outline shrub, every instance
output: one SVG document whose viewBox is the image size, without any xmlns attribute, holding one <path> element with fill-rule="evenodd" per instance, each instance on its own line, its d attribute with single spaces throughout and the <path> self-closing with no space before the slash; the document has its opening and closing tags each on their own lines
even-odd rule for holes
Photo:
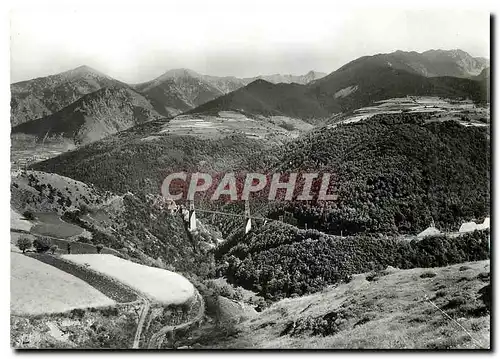
<svg viewBox="0 0 500 359">
<path fill-rule="evenodd" d="M 17 242 L 17 247 L 22 251 L 24 255 L 25 251 L 31 248 L 33 243 L 31 239 L 27 237 L 23 236 L 19 238 Z"/>
<path fill-rule="evenodd" d="M 360 320 L 357 321 L 354 325 L 354 327 L 365 324 L 366 323 L 376 318 L 376 313 L 372 312 L 368 312 L 363 315 Z"/>
<path fill-rule="evenodd" d="M 129 256 L 129 249 L 125 247 L 124 247 L 120 249 L 120 253 L 122 254 L 124 258 L 128 258 Z"/>
<path fill-rule="evenodd" d="M 441 297 L 445 297 L 447 295 L 447 291 L 442 289 L 440 290 L 439 290 L 435 293 L 435 297 L 437 298 Z"/>
<path fill-rule="evenodd" d="M 436 276 L 437 274 L 435 272 L 431 271 L 427 271 L 423 273 L 420 276 L 420 278 L 432 278 Z"/>
<path fill-rule="evenodd" d="M 488 309 L 489 311 L 491 307 L 491 284 L 489 284 L 479 290 L 478 292 L 480 295 L 479 300 L 483 301 L 483 302 Z"/>
<path fill-rule="evenodd" d="M 83 215 L 90 213 L 91 211 L 89 206 L 85 204 L 80 204 L 79 206 L 80 214 Z"/>
<path fill-rule="evenodd" d="M 443 307 L 446 309 L 455 309 L 466 304 L 467 302 L 465 298 L 461 296 L 457 296 L 449 300 L 447 304 Z"/>
<path fill-rule="evenodd" d="M 104 248 L 104 245 L 102 244 L 97 244 L 96 247 L 97 253 L 99 254 L 101 253 L 103 248 Z"/>
<path fill-rule="evenodd" d="M 477 278 L 483 281 L 484 282 L 486 282 L 490 280 L 490 273 L 488 272 L 482 272 L 477 275 Z"/>
<path fill-rule="evenodd" d="M 35 218 L 34 214 L 30 211 L 24 211 L 23 213 L 23 217 L 28 220 L 34 220 Z"/>
<path fill-rule="evenodd" d="M 56 254 L 54 253 L 59 249 L 58 245 L 55 244 L 50 247 L 50 251 L 52 254 Z"/>
<path fill-rule="evenodd" d="M 46 252 L 50 249 L 51 245 L 51 242 L 49 238 L 43 237 L 39 237 L 34 240 L 33 245 L 35 248 L 37 252 L 41 253 Z"/>
<path fill-rule="evenodd" d="M 84 243 L 89 243 L 90 245 L 91 241 L 91 240 L 85 237 L 81 236 L 79 238 L 78 236 L 77 242 Z"/>
<path fill-rule="evenodd" d="M 283 123 L 278 124 L 279 126 L 288 131 L 294 131 L 296 129 L 294 125 L 286 122 L 281 122 Z"/>
</svg>

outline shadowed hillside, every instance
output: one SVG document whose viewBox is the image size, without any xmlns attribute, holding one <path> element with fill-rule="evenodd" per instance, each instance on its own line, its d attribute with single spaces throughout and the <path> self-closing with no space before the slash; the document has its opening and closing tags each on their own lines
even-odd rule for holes
<svg viewBox="0 0 500 359">
<path fill-rule="evenodd" d="M 77 144 L 92 142 L 103 138 L 109 135 L 148 121 L 162 117 L 153 108 L 146 98 L 132 89 L 115 87 L 102 89 L 87 95 L 59 111 L 51 115 L 19 125 L 12 129 L 12 133 L 22 133 L 35 135 L 41 138 L 48 136 L 61 135 L 72 140 Z"/>
<path fill-rule="evenodd" d="M 11 122 L 12 126 L 47 116 L 56 112 L 76 101 L 85 95 L 96 91 L 105 87 L 127 87 L 127 85 L 121 82 L 99 72 L 87 66 L 80 66 L 80 67 L 58 74 L 34 79 L 11 84 Z"/>
</svg>

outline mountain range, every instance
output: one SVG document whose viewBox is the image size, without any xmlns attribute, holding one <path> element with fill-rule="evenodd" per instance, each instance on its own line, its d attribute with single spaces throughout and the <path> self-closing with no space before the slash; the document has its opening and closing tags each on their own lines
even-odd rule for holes
<svg viewBox="0 0 500 359">
<path fill-rule="evenodd" d="M 206 103 L 190 111 L 192 113 L 212 113 L 225 110 L 239 110 L 266 115 L 282 115 L 309 119 L 320 118 L 336 113 L 349 111 L 366 106 L 376 101 L 396 97 L 403 97 L 409 95 L 428 95 L 458 98 L 469 98 L 477 102 L 487 102 L 487 83 L 481 73 L 486 70 L 487 62 L 483 59 L 473 58 L 465 52 L 458 50 L 446 51 L 432 50 L 422 53 L 397 51 L 393 53 L 362 57 L 347 64 L 328 75 L 304 85 L 288 84 L 274 84 L 262 80 L 253 82 L 245 87 Z"/>
<path fill-rule="evenodd" d="M 151 104 L 143 95 L 128 87 L 105 87 L 86 95 L 60 110 L 50 115 L 18 125 L 12 129 L 12 133 L 22 133 L 36 135 L 40 137 L 59 135 L 73 140 L 75 144 L 83 144 L 96 141 L 114 133 L 119 132 L 144 122 L 163 117 L 156 112 Z"/>
<path fill-rule="evenodd" d="M 50 115 L 60 110 L 78 100 L 83 96 L 106 87 L 126 87 L 127 85 L 87 66 L 80 66 L 80 67 L 58 74 L 15 83 L 10 85 L 11 91 L 11 122 L 13 126 L 26 122 Z"/>
<path fill-rule="evenodd" d="M 167 116 L 172 115 L 176 115 L 180 113 L 194 108 L 202 104 L 243 87 L 258 79 L 262 79 L 275 84 L 282 83 L 293 83 L 304 84 L 326 76 L 325 73 L 311 71 L 304 75 L 297 76 L 276 74 L 265 76 L 259 76 L 251 78 L 238 78 L 230 76 L 222 77 L 202 75 L 188 69 L 174 69 L 167 72 L 155 79 L 145 83 L 134 85 L 134 88 L 143 93 L 151 100 L 157 111 Z"/>
<path fill-rule="evenodd" d="M 392 53 L 361 57 L 328 74 L 312 71 L 300 76 L 278 74 L 248 78 L 222 77 L 203 75 L 187 69 L 170 70 L 151 81 L 139 84 L 126 84 L 89 67 L 83 66 L 59 74 L 11 84 L 11 122 L 14 133 L 27 133 L 42 137 L 51 134 L 60 134 L 79 143 L 91 142 L 143 122 L 161 117 L 171 117 L 182 113 L 203 114 L 229 110 L 244 111 L 251 114 L 268 116 L 273 115 L 293 117 L 311 121 L 366 106 L 377 100 L 410 95 L 429 95 L 459 98 L 470 98 L 477 102 L 486 102 L 488 95 L 489 63 L 487 59 L 474 57 L 461 50 L 430 50 L 422 53 L 397 51 Z"/>
</svg>

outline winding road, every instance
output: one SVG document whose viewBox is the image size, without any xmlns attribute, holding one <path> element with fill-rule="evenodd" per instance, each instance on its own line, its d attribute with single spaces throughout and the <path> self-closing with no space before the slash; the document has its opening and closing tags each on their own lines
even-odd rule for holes
<svg viewBox="0 0 500 359">
<path fill-rule="evenodd" d="M 144 304 L 142 308 L 138 323 L 138 324 L 132 347 L 132 349 L 139 349 L 140 341 L 141 336 L 145 321 L 149 312 L 150 308 L 150 303 L 149 299 L 148 299 L 140 294 L 141 293 L 136 292 L 137 294 L 143 302 Z"/>
<path fill-rule="evenodd" d="M 161 343 L 164 342 L 160 339 L 169 332 L 174 332 L 175 330 L 179 330 L 187 328 L 201 320 L 205 311 L 205 307 L 204 300 L 197 290 L 196 292 L 197 298 L 200 302 L 200 307 L 196 316 L 191 320 L 185 323 L 177 325 L 171 326 L 166 326 L 161 329 L 157 332 L 151 336 L 146 349 L 160 349 Z"/>
</svg>

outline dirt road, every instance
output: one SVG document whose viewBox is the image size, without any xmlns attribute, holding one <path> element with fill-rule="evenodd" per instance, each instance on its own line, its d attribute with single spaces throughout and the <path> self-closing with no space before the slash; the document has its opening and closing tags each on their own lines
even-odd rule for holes
<svg viewBox="0 0 500 359">
<path fill-rule="evenodd" d="M 187 328 L 201 320 L 204 314 L 205 310 L 205 305 L 203 299 L 199 293 L 200 292 L 196 292 L 197 298 L 200 302 L 200 307 L 196 316 L 191 320 L 185 323 L 173 326 L 166 326 L 161 329 L 157 332 L 151 336 L 146 349 L 159 349 L 162 342 L 161 338 L 169 332 L 175 332 L 175 330 L 179 330 Z"/>
</svg>

